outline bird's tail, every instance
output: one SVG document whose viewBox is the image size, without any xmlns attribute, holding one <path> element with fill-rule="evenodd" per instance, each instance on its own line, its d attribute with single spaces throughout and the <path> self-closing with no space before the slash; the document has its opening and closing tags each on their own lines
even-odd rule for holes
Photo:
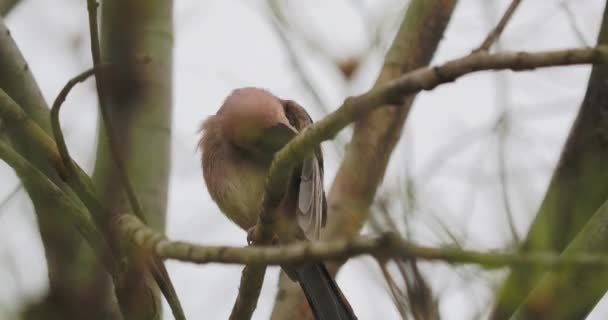
<svg viewBox="0 0 608 320">
<path fill-rule="evenodd" d="M 356 319 L 351 307 L 334 280 L 333 280 L 325 266 L 320 263 L 311 263 L 300 266 L 295 270 L 300 284 L 305 294 L 309 304 L 317 320 L 347 320 Z"/>
</svg>

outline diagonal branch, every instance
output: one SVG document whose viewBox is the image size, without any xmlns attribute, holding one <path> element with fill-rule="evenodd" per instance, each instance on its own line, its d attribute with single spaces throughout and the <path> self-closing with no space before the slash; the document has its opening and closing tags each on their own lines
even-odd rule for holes
<svg viewBox="0 0 608 320">
<path fill-rule="evenodd" d="M 473 51 L 488 51 L 493 44 L 498 40 L 505 28 L 508 23 L 512 17 L 515 11 L 520 4 L 522 0 L 513 0 L 498 23 L 495 27 L 487 36 L 479 47 Z"/>
<path fill-rule="evenodd" d="M 276 213 L 274 209 L 278 206 L 288 182 L 289 175 L 295 164 L 301 161 L 317 147 L 321 142 L 332 139 L 338 132 L 357 119 L 382 106 L 399 105 L 408 96 L 424 90 L 431 90 L 440 85 L 452 82 L 465 75 L 479 71 L 494 70 L 528 71 L 536 68 L 608 62 L 608 47 L 601 46 L 596 48 L 582 48 L 531 53 L 527 52 L 509 52 L 490 54 L 485 51 L 474 52 L 464 57 L 450 61 L 438 66 L 420 68 L 375 88 L 361 95 L 347 98 L 339 108 L 303 131 L 274 156 L 266 182 L 264 197 L 261 204 L 253 239 L 255 244 L 269 244 L 272 239 Z M 262 277 L 261 271 L 257 276 Z"/>
<path fill-rule="evenodd" d="M 266 183 L 266 191 L 258 224 L 260 234 L 267 238 L 275 218 L 272 210 L 278 203 L 286 184 L 289 173 L 295 164 L 303 159 L 318 145 L 322 142 L 333 138 L 338 132 L 358 118 L 381 106 L 398 104 L 409 95 L 425 90 L 431 90 L 440 85 L 452 82 L 465 75 L 476 72 L 490 70 L 496 70 L 528 71 L 536 68 L 601 63 L 608 61 L 608 47 L 601 46 L 596 48 L 582 48 L 531 53 L 527 52 L 508 52 L 493 54 L 480 51 L 461 58 L 450 61 L 438 66 L 421 68 L 411 72 L 361 95 L 347 98 L 341 106 L 323 119 L 313 124 L 297 136 L 281 150 L 274 157 Z"/>
<path fill-rule="evenodd" d="M 47 197 L 55 202 L 58 206 L 62 208 L 64 214 L 86 240 L 96 253 L 98 257 L 111 275 L 116 276 L 118 268 L 113 255 L 101 233 L 97 229 L 88 215 L 69 197 L 40 171 L 15 151 L 6 143 L 0 141 L 0 158 L 13 168 L 18 175 L 24 186 L 32 198 L 41 197 Z M 5 102 L 6 96 L 2 96 L 2 102 Z M 4 95 L 4 91 L 0 91 L 0 96 Z"/>
<path fill-rule="evenodd" d="M 19 0 L 0 0 L 0 16 L 5 16 L 9 14 L 12 9 L 21 1 Z"/>
</svg>

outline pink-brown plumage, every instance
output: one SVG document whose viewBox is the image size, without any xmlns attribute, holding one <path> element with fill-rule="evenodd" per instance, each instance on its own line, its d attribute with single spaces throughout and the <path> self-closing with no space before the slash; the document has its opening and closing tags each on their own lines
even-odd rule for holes
<svg viewBox="0 0 608 320">
<path fill-rule="evenodd" d="M 277 98 L 266 90 L 255 88 L 243 88 L 233 91 L 226 99 L 215 116 L 209 117 L 202 125 L 203 134 L 199 144 L 203 154 L 202 159 L 203 173 L 209 192 L 224 214 L 243 229 L 247 230 L 256 224 L 260 201 L 263 195 L 265 179 L 275 150 L 271 142 L 270 151 L 268 141 L 273 141 L 272 134 L 281 134 L 281 132 L 268 131 L 277 126 L 293 131 L 293 135 L 312 123 L 306 111 L 295 102 Z M 280 208 L 278 235 L 280 239 L 287 242 L 306 236 L 317 239 L 324 221 L 326 212 L 322 182 L 322 158 L 320 150 L 296 168 Z M 279 147 L 286 142 L 278 141 Z"/>
<path fill-rule="evenodd" d="M 243 229 L 248 230 L 255 226 L 264 191 L 265 180 L 269 170 L 274 153 L 283 147 L 298 132 L 310 125 L 312 121 L 304 109 L 293 101 L 279 99 L 265 90 L 256 88 L 244 88 L 233 91 L 226 99 L 215 116 L 210 117 L 202 124 L 202 135 L 199 145 L 202 150 L 202 164 L 204 176 L 209 192 L 224 214 Z M 281 243 L 319 238 L 321 229 L 325 222 L 327 210 L 323 188 L 323 167 L 321 150 L 317 150 L 295 167 L 278 209 L 277 219 L 273 230 Z M 356 319 L 349 305 L 322 263 L 310 263 L 285 269 L 292 279 L 299 281 L 317 319 Z"/>
</svg>

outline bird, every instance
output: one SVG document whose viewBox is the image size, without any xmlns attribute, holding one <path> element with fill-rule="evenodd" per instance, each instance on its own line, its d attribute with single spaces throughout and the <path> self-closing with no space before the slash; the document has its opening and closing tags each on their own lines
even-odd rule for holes
<svg viewBox="0 0 608 320">
<path fill-rule="evenodd" d="M 253 87 L 244 87 L 232 91 L 225 99 L 216 114 L 209 117 L 201 124 L 199 145 L 204 179 L 209 193 L 225 216 L 250 234 L 258 221 L 258 209 L 264 194 L 265 183 L 274 155 L 300 132 L 313 123 L 305 109 L 295 101 L 279 98 L 265 89 Z M 318 240 L 327 218 L 327 204 L 323 187 L 323 158 L 321 150 L 318 146 L 314 152 L 294 168 L 278 208 L 278 217 L 273 230 L 279 245 L 301 241 Z M 307 263 L 296 266 L 282 266 L 290 279 L 299 282 L 316 319 L 356 319 L 351 307 L 323 263 Z"/>
</svg>

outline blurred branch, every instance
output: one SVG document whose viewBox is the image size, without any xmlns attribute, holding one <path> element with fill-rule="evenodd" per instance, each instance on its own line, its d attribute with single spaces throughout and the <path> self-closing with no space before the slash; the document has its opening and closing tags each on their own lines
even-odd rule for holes
<svg viewBox="0 0 608 320">
<path fill-rule="evenodd" d="M 527 297 L 520 309 L 517 319 L 578 319 L 583 318 L 590 312 L 597 301 L 605 294 L 608 283 L 608 273 L 604 267 L 591 271 L 583 269 L 564 268 L 559 270 L 550 270 L 534 288 Z M 562 259 L 567 259 L 583 254 L 604 253 L 608 248 L 608 234 L 606 230 L 608 226 L 608 201 L 606 201 L 591 217 L 582 229 L 561 254 Z"/>
<path fill-rule="evenodd" d="M 242 271 L 238 294 L 229 318 L 231 320 L 250 319 L 257 306 L 257 304 L 263 283 L 266 267 L 263 265 L 255 265 L 247 264 Z"/>
<path fill-rule="evenodd" d="M 98 4 L 96 0 L 87 0 L 87 4 L 91 45 L 91 51 L 93 64 L 96 69 L 96 87 L 100 113 L 105 130 L 111 157 L 115 165 L 119 180 L 127 196 L 128 201 L 134 214 L 145 222 L 145 217 L 142 206 L 137 197 L 137 195 L 129 177 L 127 169 L 123 160 L 118 146 L 118 142 L 113 124 L 110 120 L 108 103 L 106 102 L 107 92 L 106 81 L 103 68 L 101 68 L 101 54 L 97 16 L 97 10 Z M 185 318 L 179 299 L 164 264 L 156 256 L 151 256 L 146 258 L 149 269 L 148 271 L 152 274 L 158 286 L 166 298 L 175 318 L 180 320 Z M 137 319 L 144 314 L 159 314 L 157 304 L 151 299 L 149 306 L 145 306 L 140 302 L 136 304 L 130 303 L 129 306 L 133 307 L 126 310 L 125 317 Z M 139 268 L 139 266 L 131 261 L 129 268 Z M 66 157 L 65 161 L 71 163 L 70 159 Z M 130 291 L 134 288 L 126 288 Z"/>
<path fill-rule="evenodd" d="M 507 135 L 510 130 L 510 117 L 507 111 L 505 109 L 496 123 L 497 152 L 498 172 L 498 176 L 500 183 L 501 196 L 506 215 L 509 228 L 514 244 L 518 246 L 521 241 L 516 228 L 513 211 L 510 203 L 509 190 L 509 178 L 507 166 Z"/>
<path fill-rule="evenodd" d="M 7 130 L 13 135 L 20 135 L 24 141 L 27 141 L 30 148 L 34 149 L 52 164 L 56 167 L 58 172 L 65 172 L 62 165 L 58 152 L 52 139 L 25 114 L 19 107 L 4 91 L 0 89 L 0 120 L 5 120 L 7 126 Z M 58 187 L 45 176 L 41 177 L 42 173 L 28 161 L 22 158 L 19 154 L 14 155 L 13 149 L 5 145 L 3 153 L 12 161 L 4 160 L 16 170 L 22 183 L 28 188 L 24 181 L 38 181 L 38 185 L 43 185 L 50 189 L 54 190 Z M 76 217 L 75 219 L 80 221 L 89 234 L 92 234 L 93 227 L 88 226 L 88 213 L 83 213 L 81 206 L 79 209 L 71 209 L 70 214 L 74 211 L 79 212 L 85 217 Z M 64 198 L 68 197 L 70 199 L 69 203 L 73 205 L 74 201 L 61 190 L 61 195 L 56 195 L 62 202 L 69 202 Z M 51 191 L 56 194 L 60 191 Z M 27 174 L 23 172 L 32 172 Z M 27 192 L 31 194 L 31 190 Z M 36 187 L 42 189 L 42 187 Z"/>
<path fill-rule="evenodd" d="M 11 10 L 21 1 L 19 0 L 0 0 L 0 16 L 4 16 L 8 15 Z"/>
<path fill-rule="evenodd" d="M 64 192 L 49 180 L 45 175 L 32 165 L 4 142 L 0 142 L 0 158 L 15 170 L 29 194 L 33 197 L 43 197 L 51 199 L 63 209 L 65 215 L 91 246 L 96 252 L 101 261 L 104 262 L 109 272 L 115 275 L 116 266 L 113 262 L 112 255 L 107 244 L 87 214 L 81 211 L 79 207 L 73 203 L 73 200 L 66 196 Z M 5 104 L 7 98 L 1 90 L 0 93 L 0 105 Z M 60 219 L 63 217 L 54 217 Z"/>
<path fill-rule="evenodd" d="M 519 6 L 522 0 L 512 0 L 512 1 L 502 17 L 494 29 L 490 32 L 482 43 L 479 48 L 478 48 L 473 52 L 480 51 L 488 51 L 492 45 L 496 42 L 504 30 L 518 6 Z"/>
<path fill-rule="evenodd" d="M 301 83 L 312 97 L 317 107 L 324 111 L 325 115 L 330 112 L 327 105 L 323 100 L 318 89 L 314 85 L 307 73 L 305 68 L 298 57 L 297 51 L 291 42 L 288 35 L 286 33 L 287 24 L 283 16 L 280 11 L 279 4 L 275 1 L 269 1 L 268 5 L 272 15 L 269 20 L 272 27 L 282 44 L 287 53 L 287 55 L 292 66 Z"/>
<path fill-rule="evenodd" d="M 395 306 L 401 317 L 404 320 L 408 319 L 408 306 L 406 302 L 406 297 L 397 284 L 388 270 L 387 265 L 387 261 L 376 260 L 380 268 L 382 274 L 387 284 Z"/>
<path fill-rule="evenodd" d="M 577 24 L 576 18 L 571 10 L 567 1 L 562 1 L 564 2 L 560 3 L 560 7 L 562 8 L 566 15 L 570 26 L 574 34 L 579 41 L 581 45 L 586 46 L 590 46 L 588 41 L 586 39 L 584 34 Z"/>
<path fill-rule="evenodd" d="M 362 95 L 347 98 L 342 106 L 305 130 L 274 156 L 266 183 L 266 191 L 262 203 L 256 230 L 264 241 L 270 241 L 275 217 L 273 208 L 277 206 L 285 189 L 289 175 L 295 163 L 305 158 L 321 142 L 331 139 L 342 129 L 357 119 L 362 118 L 371 111 L 384 106 L 404 105 L 403 110 L 407 111 L 411 103 L 412 94 L 425 90 L 431 90 L 442 84 L 455 81 L 459 77 L 478 71 L 487 70 L 505 70 L 520 71 L 543 67 L 580 64 L 603 63 L 606 59 L 608 48 L 599 47 L 529 53 L 530 52 L 510 52 L 490 54 L 486 51 L 478 51 L 462 58 L 453 60 L 438 66 L 418 69 L 376 87 Z M 347 191 L 342 192 L 338 198 L 329 197 L 329 209 L 334 202 L 341 209 L 341 214 L 350 222 L 337 225 L 331 219 L 338 219 L 331 213 L 326 233 L 334 237 L 346 236 L 359 230 L 358 217 L 368 210 L 366 204 L 363 211 L 358 205 L 372 198 L 378 184 L 384 172 L 371 145 L 370 149 L 358 150 L 358 154 L 376 159 L 373 167 L 382 169 L 378 176 L 374 176 L 370 173 L 353 177 L 352 172 L 361 172 L 355 169 L 368 162 L 362 160 L 355 163 L 350 160 L 349 165 L 354 167 L 346 173 L 346 181 L 334 182 L 334 186 L 348 183 Z M 364 185 L 361 189 L 372 193 L 359 194 L 359 186 L 355 187 L 352 179 L 362 179 Z M 353 213 L 345 207 L 344 203 L 360 208 Z M 355 152 L 354 146 L 361 148 L 364 144 L 351 144 L 349 152 Z M 359 197 L 351 200 L 353 190 L 357 190 Z M 384 160 L 388 161 L 387 149 L 383 149 Z M 386 136 L 382 146 L 386 144 Z"/>
<path fill-rule="evenodd" d="M 103 266 L 95 260 L 95 256 L 88 246 L 82 244 L 83 238 L 71 224 L 55 217 L 62 214 L 61 209 L 53 200 L 30 194 L 37 218 L 38 228 L 45 252 L 49 283 L 49 289 L 40 300 L 31 302 L 24 308 L 23 319 L 34 319 L 37 313 L 52 313 L 59 318 L 83 318 L 85 313 L 93 319 L 119 315 L 115 304 L 109 303 L 111 292 Z M 16 151 L 35 167 L 43 173 L 85 212 L 85 208 L 73 191 L 58 175 L 61 166 L 54 142 L 49 136 L 50 132 L 49 109 L 35 80 L 27 62 L 23 57 L 2 17 L 0 17 L 0 80 L 0 88 L 15 103 L 1 106 L 2 130 L 4 135 Z M 73 284 L 66 287 L 66 283 Z"/>
<path fill-rule="evenodd" d="M 521 252 L 549 252 L 560 253 L 573 244 L 573 240 L 580 237 L 587 224 L 608 197 L 608 162 L 603 160 L 608 158 L 606 127 L 605 107 L 608 96 L 608 64 L 596 63 L 592 67 L 584 97 L 565 143 L 540 207 L 520 248 Z M 552 314 L 562 319 L 568 319 L 564 314 L 570 314 L 572 319 L 583 318 L 586 313 L 590 312 L 604 294 L 608 287 L 608 283 L 601 272 L 594 273 L 573 271 L 571 275 L 580 277 L 580 281 L 567 281 L 556 286 L 555 294 L 560 294 L 560 302 L 569 302 L 561 304 L 549 297 L 544 305 L 550 320 Z M 523 302 L 525 298 L 548 270 L 539 268 L 512 269 L 497 295 L 496 304 L 492 310 L 491 319 L 505 319 L 511 317 L 515 311 Z M 608 7 L 605 7 L 597 41 L 597 48 L 608 45 Z M 584 286 L 588 281 L 590 276 L 596 284 L 593 288 L 584 289 L 584 298 L 579 294 L 578 283 Z M 596 245 L 600 245 L 605 240 L 598 236 Z"/>
<path fill-rule="evenodd" d="M 21 183 L 19 183 L 13 187 L 11 191 L 8 192 L 6 196 L 0 200 L 0 218 L 2 215 L 3 210 L 13 197 L 16 196 L 23 186 Z"/>
<path fill-rule="evenodd" d="M 163 258 L 199 264 L 214 263 L 258 265 L 272 265 L 295 264 L 310 262 L 333 261 L 343 260 L 364 254 L 368 254 L 381 259 L 395 258 L 408 260 L 413 258 L 430 261 L 443 262 L 453 264 L 474 264 L 490 269 L 512 266 L 520 266 L 541 265 L 549 268 L 558 269 L 574 267 L 595 268 L 608 268 L 608 255 L 583 253 L 570 256 L 561 256 L 549 253 L 519 254 L 482 252 L 445 247 L 439 248 L 418 245 L 403 239 L 394 233 L 388 232 L 375 237 L 360 236 L 347 240 L 315 241 L 294 243 L 280 246 L 252 246 L 248 247 L 206 246 L 167 240 L 165 236 L 148 227 L 133 215 L 124 214 L 115 219 L 115 223 L 123 236 L 144 249 L 153 251 Z"/>
<path fill-rule="evenodd" d="M 328 195 L 328 221 L 322 239 L 336 239 L 355 236 L 369 217 L 369 209 L 374 199 L 377 189 L 384 177 L 391 154 L 402 134 L 402 129 L 415 98 L 413 94 L 393 105 L 388 105 L 368 114 L 357 115 L 352 137 Z M 373 88 L 378 88 L 406 73 L 427 65 L 431 60 L 448 24 L 457 1 L 415 0 L 408 2 L 405 12 L 391 8 L 385 12 L 393 17 L 397 10 L 401 21 L 393 41 L 385 56 L 383 64 Z M 289 310 L 295 306 L 291 305 L 282 309 Z M 290 291 L 289 295 L 297 295 L 298 293 Z M 303 295 L 299 294 L 300 300 L 303 301 Z"/>
</svg>

